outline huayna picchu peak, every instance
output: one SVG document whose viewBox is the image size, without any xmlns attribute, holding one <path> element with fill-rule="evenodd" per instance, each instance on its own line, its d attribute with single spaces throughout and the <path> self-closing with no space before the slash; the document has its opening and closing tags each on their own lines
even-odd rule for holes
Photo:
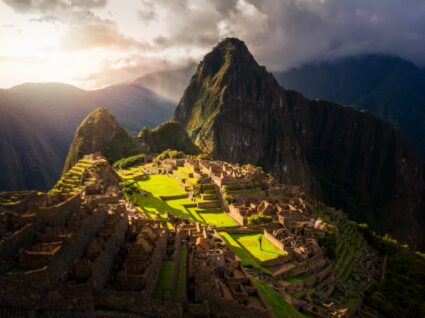
<svg viewBox="0 0 425 318">
<path fill-rule="evenodd" d="M 85 118 L 77 129 L 68 153 L 65 163 L 64 172 L 68 171 L 75 163 L 85 155 L 97 152 L 103 153 L 109 161 L 113 162 L 121 158 L 135 154 L 139 151 L 139 147 L 125 129 L 119 124 L 114 116 L 106 109 L 102 107 L 98 107 Z"/>
<path fill-rule="evenodd" d="M 369 73 L 358 67 L 340 68 L 352 73 L 323 81 L 333 96 L 367 96 L 362 99 L 371 102 L 386 93 L 368 112 L 319 98 L 308 99 L 303 93 L 284 87 L 256 58 L 275 71 L 299 64 L 319 47 L 326 51 L 316 55 L 329 60 L 347 50 L 343 40 L 335 38 L 322 41 L 320 23 L 313 13 L 330 1 L 269 2 L 247 1 L 184 1 L 174 4 L 166 14 L 159 9 L 170 2 L 140 1 L 136 4 L 121 4 L 117 15 L 115 1 L 28 1 L 20 3 L 2 1 L 14 11 L 34 15 L 28 22 L 38 32 L 53 25 L 56 31 L 47 37 L 49 46 L 59 55 L 55 34 L 60 36 L 74 62 L 55 71 L 96 89 L 87 91 L 64 83 L 25 84 L 0 91 L 0 189 L 10 186 L 13 191 L 0 192 L 0 318 L 402 318 L 425 317 L 425 165 L 404 136 L 405 132 L 416 148 L 423 143 L 417 137 L 422 114 L 415 103 L 415 120 L 399 115 L 401 97 L 415 91 L 413 99 L 421 100 L 419 70 L 395 92 L 391 87 L 410 72 L 399 72 L 380 59 L 368 59 Z M 381 23 L 382 15 L 369 15 L 360 4 L 354 13 L 369 21 L 370 28 Z M 122 35 L 130 29 L 117 22 L 152 23 L 147 29 Z M 289 18 L 278 13 L 283 3 L 300 11 Z M 204 49 L 219 37 L 227 35 L 194 67 Z M 280 46 L 294 40 L 289 34 L 309 29 L 308 38 Z M 372 41 L 354 42 L 363 33 L 353 32 L 350 44 L 360 49 Z M 4 34 L 21 23 L 15 18 L 4 20 Z M 18 55 L 32 76 L 40 76 L 22 53 Z M 175 42 L 163 25 L 165 21 L 176 25 Z M 45 49 L 33 53 L 50 59 L 52 55 Z M 311 21 L 318 25 L 316 30 L 298 23 Z M 290 28 L 278 29 L 280 20 L 289 21 Z M 313 19 L 299 18 L 303 7 Z M 0 63 L 9 59 L 10 42 Z M 180 26 L 190 22 L 190 29 L 181 34 Z M 328 23 L 342 23 L 337 13 Z M 233 36 L 246 33 L 246 43 Z M 319 77 L 308 85 L 321 87 Z M 183 9 L 187 21 L 177 20 Z M 215 14 L 202 15 L 205 6 Z M 91 63 L 88 74 L 78 73 Z M 411 82 L 419 83 L 417 87 L 406 89 Z M 315 74 L 334 74 L 322 69 Z"/>
<path fill-rule="evenodd" d="M 200 63 L 175 112 L 175 119 L 185 126 L 191 137 L 201 150 L 218 159 L 244 164 L 249 163 L 259 165 L 285 183 L 301 185 L 308 191 L 329 204 L 345 209 L 353 218 L 369 223 L 382 233 L 389 233 L 401 240 L 417 246 L 424 246 L 425 240 L 423 229 L 425 222 L 424 205 L 425 189 L 424 164 L 396 129 L 391 125 L 367 113 L 321 100 L 308 100 L 302 94 L 281 88 L 271 73 L 257 63 L 243 42 L 232 37 L 219 43 Z"/>
</svg>

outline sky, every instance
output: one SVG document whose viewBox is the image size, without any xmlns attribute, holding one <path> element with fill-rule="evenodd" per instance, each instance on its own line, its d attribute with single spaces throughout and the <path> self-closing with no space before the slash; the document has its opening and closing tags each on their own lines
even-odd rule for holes
<svg viewBox="0 0 425 318">
<path fill-rule="evenodd" d="M 259 63 L 264 65 L 272 72 L 299 66 L 307 62 L 328 60 L 361 54 L 390 54 L 399 56 L 421 66 L 425 66 L 425 0 L 419 0 L 0 0 L 0 88 L 6 88 L 26 82 L 64 82 L 88 89 L 94 89 L 132 80 L 148 73 L 183 67 L 191 63 L 198 63 L 207 52 L 222 38 L 234 36 L 244 41 Z"/>
</svg>

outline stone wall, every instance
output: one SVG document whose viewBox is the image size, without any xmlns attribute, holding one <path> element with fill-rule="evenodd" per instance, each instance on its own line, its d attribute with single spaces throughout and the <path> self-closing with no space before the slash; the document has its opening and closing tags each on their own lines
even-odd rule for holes
<svg viewBox="0 0 425 318">
<path fill-rule="evenodd" d="M 96 307 L 103 306 L 136 313 L 143 313 L 143 317 L 162 318 L 178 318 L 182 317 L 183 308 L 181 304 L 169 303 L 165 303 L 151 298 L 147 298 L 143 292 L 135 292 L 111 290 L 107 290 L 97 291 L 95 294 L 95 303 Z"/>
<path fill-rule="evenodd" d="M 0 305 L 6 306 L 10 306 L 17 303 L 33 308 L 37 305 L 40 300 L 32 296 L 35 294 L 41 294 L 54 286 L 60 282 L 66 281 L 68 272 L 68 264 L 82 256 L 92 238 L 105 221 L 106 213 L 103 209 L 85 218 L 80 227 L 69 240 L 64 242 L 60 250 L 50 261 L 49 265 L 40 269 L 24 272 L 17 272 L 9 273 L 0 277 Z"/>
<path fill-rule="evenodd" d="M 32 224 L 28 224 L 23 227 L 14 233 L 11 237 L 7 238 L 3 238 L 0 242 L 0 253 L 1 257 L 0 264 L 0 273 L 4 272 L 13 262 L 13 260 L 17 255 L 17 251 L 23 248 L 31 246 L 35 241 L 38 226 Z"/>
<path fill-rule="evenodd" d="M 267 310 L 257 307 L 240 305 L 238 301 L 224 298 L 219 299 L 212 299 L 208 300 L 210 313 L 216 317 L 233 317 L 256 318 L 269 318 L 274 316 Z"/>
<path fill-rule="evenodd" d="M 79 194 L 77 194 L 63 202 L 52 206 L 46 207 L 39 207 L 35 209 L 37 213 L 36 212 L 36 217 L 40 220 L 46 222 L 50 225 L 63 226 L 70 215 L 75 212 L 80 208 L 81 204 L 81 198 Z"/>
<path fill-rule="evenodd" d="M 266 239 L 280 250 L 282 251 L 286 250 L 284 248 L 284 244 L 279 240 L 271 233 L 269 233 L 265 228 L 264 230 L 264 236 Z"/>
<path fill-rule="evenodd" d="M 149 273 L 145 276 L 149 279 L 146 282 L 144 291 L 147 296 L 152 296 L 155 290 L 160 272 L 163 259 L 165 255 L 166 251 L 168 236 L 168 231 L 165 231 L 163 235 L 160 236 L 156 242 L 155 250 L 151 256 L 151 265 L 149 268 Z"/>
<path fill-rule="evenodd" d="M 125 239 L 125 235 L 128 227 L 127 215 L 125 214 L 116 225 L 112 234 L 108 241 L 107 241 L 101 254 L 92 264 L 93 272 L 91 279 L 91 283 L 95 289 L 102 289 L 109 280 L 115 256 L 119 248 L 123 243 Z"/>
</svg>

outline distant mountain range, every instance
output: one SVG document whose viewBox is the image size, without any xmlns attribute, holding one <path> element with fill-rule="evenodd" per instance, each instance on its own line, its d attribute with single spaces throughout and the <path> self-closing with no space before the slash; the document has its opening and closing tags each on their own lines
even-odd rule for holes
<svg viewBox="0 0 425 318">
<path fill-rule="evenodd" d="M 396 57 L 377 55 L 371 55 L 347 58 L 329 62 L 307 64 L 299 68 L 275 74 L 276 78 L 282 86 L 302 92 L 306 97 L 314 99 L 318 98 L 328 100 L 360 109 L 364 109 L 379 117 L 388 121 L 398 127 L 422 158 L 425 159 L 425 69 L 418 67 L 411 63 Z"/>
<path fill-rule="evenodd" d="M 0 170 L 1 174 L 0 183 L 0 190 L 39 189 L 47 189 L 55 183 L 61 174 L 70 144 L 78 125 L 88 114 L 99 106 L 107 108 L 130 133 L 135 134 L 144 126 L 153 127 L 170 118 L 175 105 L 157 94 L 137 84 L 123 84 L 92 91 L 82 90 L 69 85 L 55 83 L 35 84 L 30 83 L 17 86 L 10 89 L 0 90 Z"/>
</svg>

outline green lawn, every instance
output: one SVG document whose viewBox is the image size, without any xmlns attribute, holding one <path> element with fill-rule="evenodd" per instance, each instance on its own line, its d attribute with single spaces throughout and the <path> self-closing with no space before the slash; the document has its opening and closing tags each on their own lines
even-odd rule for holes
<svg viewBox="0 0 425 318">
<path fill-rule="evenodd" d="M 283 255 L 286 255 L 286 253 L 280 250 L 267 240 L 262 233 L 245 233 L 243 234 L 231 234 L 232 237 L 243 247 L 251 253 L 254 257 L 260 261 L 266 261 L 271 260 Z M 262 237 L 262 243 L 260 248 L 259 238 Z"/>
<path fill-rule="evenodd" d="M 226 232 L 219 232 L 220 236 L 224 239 L 229 247 L 234 253 L 238 255 L 241 260 L 243 265 L 261 269 L 264 271 L 268 272 L 268 271 L 261 267 L 253 256 L 248 251 L 241 247 L 241 246 L 231 235 Z"/>
<path fill-rule="evenodd" d="M 205 223 L 212 225 L 214 225 L 217 227 L 227 227 L 238 226 L 238 224 L 224 212 L 218 213 L 213 213 L 203 212 L 198 214 L 203 219 Z"/>
<path fill-rule="evenodd" d="M 185 301 L 186 295 L 185 296 L 186 286 L 186 277 L 187 255 L 187 249 L 186 244 L 182 244 L 181 248 L 180 263 L 179 271 L 177 279 L 176 293 L 175 297 L 175 301 L 180 302 L 181 302 Z"/>
<path fill-rule="evenodd" d="M 155 216 L 149 218 L 156 219 L 156 215 L 160 215 L 161 218 L 166 218 L 166 212 L 170 212 L 174 215 L 183 217 L 191 219 L 196 219 L 182 204 L 189 204 L 193 202 L 186 198 L 182 199 L 170 200 L 165 201 L 149 192 L 146 196 L 139 194 L 134 194 L 135 203 L 148 212 L 144 213 L 150 216 Z"/>
<path fill-rule="evenodd" d="M 161 300 L 170 298 L 170 293 L 171 287 L 172 277 L 174 266 L 174 262 L 172 261 L 163 261 L 162 266 L 161 264 L 161 269 L 156 288 L 154 293 L 154 297 Z"/>
<path fill-rule="evenodd" d="M 275 316 L 279 318 L 286 318 L 301 317 L 299 318 L 306 317 L 300 313 L 297 309 L 290 304 L 286 302 L 278 292 L 266 284 L 259 281 L 253 278 L 251 279 L 257 288 L 258 292 L 262 295 L 263 299 L 270 305 Z"/>
<path fill-rule="evenodd" d="M 145 179 L 137 182 L 138 187 L 145 191 L 153 193 L 156 197 L 163 196 L 169 196 L 182 195 L 186 192 L 180 187 L 181 183 L 177 180 L 167 175 L 149 175 L 145 177 Z"/>
</svg>

